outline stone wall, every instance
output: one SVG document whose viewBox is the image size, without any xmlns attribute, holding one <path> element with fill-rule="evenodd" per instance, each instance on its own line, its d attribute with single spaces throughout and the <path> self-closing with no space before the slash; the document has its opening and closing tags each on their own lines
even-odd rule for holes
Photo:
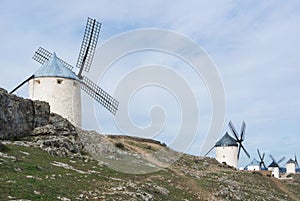
<svg viewBox="0 0 300 201">
<path fill-rule="evenodd" d="M 50 111 L 50 107 L 48 103 L 40 101 L 33 101 L 28 99 L 24 99 L 8 93 L 5 89 L 0 88 L 0 139 L 16 139 L 24 137 L 30 135 L 34 128 L 35 128 L 47 125 L 49 123 Z"/>
</svg>

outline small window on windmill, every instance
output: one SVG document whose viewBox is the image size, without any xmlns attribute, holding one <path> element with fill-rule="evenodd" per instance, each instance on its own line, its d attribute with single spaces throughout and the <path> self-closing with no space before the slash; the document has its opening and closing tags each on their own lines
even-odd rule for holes
<svg viewBox="0 0 300 201">
<path fill-rule="evenodd" d="M 225 155 L 223 155 L 223 158 L 225 158 Z"/>
<path fill-rule="evenodd" d="M 35 83 L 40 84 L 40 80 L 35 80 L 34 79 Z"/>
<path fill-rule="evenodd" d="M 73 86 L 77 86 L 77 83 L 75 82 L 73 82 Z"/>
<path fill-rule="evenodd" d="M 61 79 L 57 79 L 57 84 L 62 84 L 63 82 L 63 80 Z"/>
</svg>

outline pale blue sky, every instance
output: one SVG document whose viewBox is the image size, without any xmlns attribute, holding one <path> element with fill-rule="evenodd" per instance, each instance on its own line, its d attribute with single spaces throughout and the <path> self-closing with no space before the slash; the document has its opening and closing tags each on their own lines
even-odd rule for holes
<svg viewBox="0 0 300 201">
<path fill-rule="evenodd" d="M 34 72 L 40 66 L 30 58 L 36 49 L 41 46 L 53 51 L 70 63 L 75 65 L 79 51 L 87 16 L 95 18 L 102 23 L 99 44 L 112 37 L 123 32 L 141 28 L 163 28 L 178 32 L 197 42 L 210 56 L 215 63 L 222 79 L 224 86 L 226 98 L 226 116 L 224 130 L 219 136 L 230 130 L 227 126 L 228 121 L 232 120 L 238 129 L 243 119 L 247 124 L 247 128 L 245 146 L 253 158 L 257 158 L 256 149 L 260 148 L 262 152 L 272 153 L 277 158 L 284 156 L 291 158 L 296 152 L 300 158 L 299 144 L 300 146 L 300 80 L 300 58 L 299 54 L 300 42 L 300 2 L 296 0 L 292 1 L 219 1 L 147 1 L 85 1 L 25 1 L 0 1 L 0 46 L 1 64 L 0 86 L 9 90 Z M 185 70 L 183 63 L 167 56 L 161 56 L 153 53 L 156 62 L 160 62 L 164 65 L 176 63 L 176 71 L 189 81 L 200 101 L 201 119 L 204 124 L 209 122 L 211 110 L 207 92 L 202 82 L 195 76 L 191 70 Z M 132 115 L 136 124 L 143 126 L 149 123 L 147 106 L 155 104 L 156 100 L 163 105 L 162 90 L 146 89 L 134 98 L 132 104 L 137 106 L 132 109 Z M 112 81 L 121 77 L 132 64 L 140 65 L 150 62 L 144 57 L 150 56 L 146 53 L 127 58 L 116 64 L 99 85 L 103 86 L 107 91 L 111 91 L 115 85 Z M 178 109 L 171 109 L 177 104 L 174 100 L 165 108 L 173 112 L 167 122 L 169 124 L 164 136 L 158 139 L 166 139 L 171 136 L 179 117 L 174 116 Z M 107 132 L 115 132 L 110 114 L 99 107 L 102 121 L 109 125 L 104 128 Z M 197 138 L 188 152 L 198 155 L 204 134 L 199 133 L 201 137 Z M 27 85 L 16 93 L 26 97 Z M 251 162 L 241 153 L 241 164 Z M 144 102 L 145 94 L 149 95 L 148 102 Z M 172 99 L 171 95 L 166 95 L 168 101 Z M 205 128 L 201 128 L 199 132 L 205 132 Z M 119 67 L 127 63 L 127 67 Z M 267 156 L 267 164 L 271 161 Z"/>
</svg>

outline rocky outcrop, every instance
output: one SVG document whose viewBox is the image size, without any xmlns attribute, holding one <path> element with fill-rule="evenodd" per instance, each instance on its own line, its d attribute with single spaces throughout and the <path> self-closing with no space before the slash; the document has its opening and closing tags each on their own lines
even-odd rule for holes
<svg viewBox="0 0 300 201">
<path fill-rule="evenodd" d="M 68 120 L 57 114 L 53 113 L 52 113 L 49 115 L 48 122 L 46 125 L 34 128 L 32 132 L 31 133 L 32 136 L 45 135 L 55 135 L 64 136 L 73 135 L 77 135 L 77 132 L 75 126 L 71 124 Z"/>
<path fill-rule="evenodd" d="M 37 146 L 46 151 L 52 155 L 56 155 L 66 157 L 81 157 L 81 150 L 83 149 L 83 145 L 78 136 L 77 130 L 76 130 L 75 126 L 71 124 L 68 120 L 57 114 L 51 112 L 49 119 L 49 124 L 44 126 L 35 128 L 32 132 L 31 136 L 35 146 Z"/>
<path fill-rule="evenodd" d="M 0 139 L 18 139 L 27 136 L 31 133 L 33 129 L 38 127 L 47 125 L 49 122 L 50 111 L 50 107 L 48 103 L 40 101 L 33 101 L 28 99 L 24 99 L 11 94 L 8 94 L 6 90 L 0 88 Z"/>
<path fill-rule="evenodd" d="M 74 156 L 81 156 L 81 150 L 83 149 L 83 145 L 80 140 L 76 128 L 68 120 L 59 115 L 54 113 L 50 113 L 50 107 L 48 103 L 41 101 L 34 101 L 15 96 L 15 95 L 8 94 L 6 90 L 0 88 L 0 140 L 8 140 L 15 139 L 19 140 L 28 137 L 23 143 L 25 145 L 39 147 L 52 155 L 67 156 L 73 157 Z"/>
</svg>

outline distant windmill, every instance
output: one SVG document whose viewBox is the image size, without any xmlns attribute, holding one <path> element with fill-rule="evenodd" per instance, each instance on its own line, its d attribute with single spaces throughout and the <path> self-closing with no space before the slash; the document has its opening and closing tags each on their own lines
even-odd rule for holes
<svg viewBox="0 0 300 201">
<path fill-rule="evenodd" d="M 35 74 L 31 76 L 9 93 L 14 92 L 24 84 L 29 81 L 29 97 L 34 100 L 42 100 L 50 103 L 51 111 L 60 114 L 79 127 L 81 126 L 81 97 L 80 88 L 84 90 L 85 92 L 102 105 L 110 112 L 115 115 L 118 109 L 119 102 L 85 76 L 82 75 L 83 71 L 89 72 L 91 66 L 95 51 L 101 26 L 101 24 L 95 19 L 88 18 L 83 40 L 76 66 L 79 70 L 77 75 L 72 71 L 74 67 L 56 56 L 56 54 L 48 51 L 41 47 L 34 54 L 33 59 L 42 64 L 42 66 Z"/>
<path fill-rule="evenodd" d="M 279 178 L 280 176 L 280 168 L 279 164 L 284 160 L 285 160 L 285 157 L 283 157 L 277 162 L 274 157 L 271 154 L 269 155 L 272 160 L 271 164 L 268 166 L 268 170 L 271 171 L 272 171 L 272 175 L 276 178 Z"/>
<path fill-rule="evenodd" d="M 242 144 L 242 143 L 245 139 L 245 135 L 246 125 L 244 121 L 242 124 L 240 137 L 239 139 L 238 134 L 232 122 L 230 120 L 229 125 L 229 126 L 235 137 L 235 139 L 233 138 L 226 132 L 224 136 L 218 141 L 216 143 L 205 155 L 205 156 L 209 154 L 212 150 L 212 149 L 216 147 L 216 159 L 221 163 L 225 163 L 232 166 L 237 168 L 239 158 L 241 149 L 243 149 L 246 155 L 250 158 L 250 155 L 246 150 Z"/>
<path fill-rule="evenodd" d="M 261 169 L 265 168 L 263 169 L 267 170 L 267 168 L 264 162 L 265 153 L 264 152 L 261 156 L 259 149 L 257 149 L 258 155 L 260 159 L 260 169 Z"/>
<path fill-rule="evenodd" d="M 255 158 L 245 167 L 246 170 L 253 171 L 257 171 L 261 170 L 260 164 L 259 160 L 258 162 Z"/>
<path fill-rule="evenodd" d="M 297 160 L 296 153 L 295 156 L 294 160 L 292 159 L 289 160 L 286 164 L 286 173 L 296 173 L 298 168 L 299 168 L 299 165 Z"/>
</svg>

